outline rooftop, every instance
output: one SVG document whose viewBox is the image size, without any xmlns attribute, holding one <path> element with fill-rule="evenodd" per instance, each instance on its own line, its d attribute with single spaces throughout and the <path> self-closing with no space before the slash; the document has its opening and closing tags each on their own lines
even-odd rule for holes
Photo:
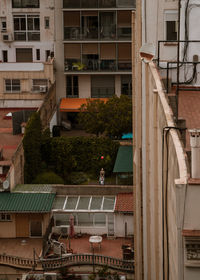
<svg viewBox="0 0 200 280">
<path fill-rule="evenodd" d="M 179 94 L 179 118 L 185 119 L 186 121 L 186 126 L 187 130 L 186 135 L 186 150 L 190 150 L 189 134 L 188 131 L 189 129 L 200 128 L 200 109 L 199 111 L 200 105 L 200 92 L 198 91 L 192 91 L 192 88 L 191 91 L 180 91 Z"/>
<path fill-rule="evenodd" d="M 42 252 L 42 238 L 0 238 L 0 254 L 6 253 L 7 255 L 33 259 L 33 249 L 35 249 L 36 255 L 40 256 Z M 116 258 L 122 259 L 123 257 L 122 245 L 131 245 L 132 241 L 132 238 L 124 238 L 108 239 L 107 237 L 103 237 L 101 248 L 97 247 L 99 246 L 94 246 L 94 254 L 99 254 Z M 73 253 L 87 253 L 91 254 L 92 252 L 91 247 L 89 241 L 89 235 L 84 235 L 79 238 L 69 238 L 71 239 L 64 238 L 58 240 L 66 245 L 66 249 L 70 247 L 73 251 Z"/>
<path fill-rule="evenodd" d="M 55 194 L 45 193 L 14 193 L 2 192 L 4 193 L 0 193 L 0 211 L 7 212 L 50 212 L 52 207 L 53 202 L 55 197 Z"/>
<path fill-rule="evenodd" d="M 133 193 L 119 193 L 117 196 L 115 208 L 116 213 L 117 212 L 133 212 Z"/>
</svg>

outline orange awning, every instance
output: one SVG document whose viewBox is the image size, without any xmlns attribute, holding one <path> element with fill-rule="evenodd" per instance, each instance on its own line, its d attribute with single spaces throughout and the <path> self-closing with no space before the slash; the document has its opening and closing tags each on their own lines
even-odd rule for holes
<svg viewBox="0 0 200 280">
<path fill-rule="evenodd" d="M 82 104 L 86 104 L 88 100 L 94 100 L 99 98 L 63 98 L 62 99 L 60 105 L 60 112 L 79 112 L 79 108 L 80 108 Z M 100 98 L 98 99 L 102 101 L 107 102 L 108 98 Z"/>
</svg>

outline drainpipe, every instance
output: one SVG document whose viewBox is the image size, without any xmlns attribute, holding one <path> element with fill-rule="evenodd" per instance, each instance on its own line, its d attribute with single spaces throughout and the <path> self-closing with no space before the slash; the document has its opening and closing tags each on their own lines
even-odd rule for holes
<svg viewBox="0 0 200 280">
<path fill-rule="evenodd" d="M 200 178 L 200 129 L 191 129 L 190 131 L 189 129 L 190 136 L 191 154 L 191 177 L 195 179 Z"/>
</svg>

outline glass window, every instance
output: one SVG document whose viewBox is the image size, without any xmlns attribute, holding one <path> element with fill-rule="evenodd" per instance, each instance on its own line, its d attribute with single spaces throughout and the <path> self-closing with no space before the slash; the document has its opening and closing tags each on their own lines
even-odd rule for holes
<svg viewBox="0 0 200 280">
<path fill-rule="evenodd" d="M 87 210 L 89 206 L 90 198 L 91 197 L 80 197 L 79 202 L 77 208 L 77 209 L 82 210 Z"/>
<path fill-rule="evenodd" d="M 45 29 L 49 29 L 50 25 L 50 21 L 49 17 L 45 17 L 44 19 L 44 23 Z"/>
<path fill-rule="evenodd" d="M 10 93 L 15 92 L 20 92 L 20 80 L 18 79 L 6 79 L 5 82 L 5 91 L 8 92 L 12 92 Z"/>
<path fill-rule="evenodd" d="M 106 224 L 106 217 L 105 213 L 95 213 L 94 216 L 94 222 L 95 226 L 105 226 Z"/>
<path fill-rule="evenodd" d="M 58 226 L 64 226 L 69 224 L 69 214 L 54 214 L 55 225 Z"/>
<path fill-rule="evenodd" d="M 12 8 L 39 8 L 40 1 L 38 0 L 12 0 Z"/>
<path fill-rule="evenodd" d="M 90 206 L 90 210 L 100 210 L 101 209 L 102 201 L 103 198 L 101 197 L 92 197 L 91 205 Z"/>
<path fill-rule="evenodd" d="M 78 226 L 93 226 L 93 214 L 89 213 L 79 213 L 77 214 L 78 222 Z"/>
<path fill-rule="evenodd" d="M 115 197 L 104 197 L 103 208 L 103 210 L 113 210 L 114 209 Z"/>
<path fill-rule="evenodd" d="M 54 201 L 53 206 L 52 208 L 55 209 L 63 209 L 65 200 L 66 200 L 66 197 L 61 197 L 57 196 Z"/>
<path fill-rule="evenodd" d="M 165 30 L 165 36 L 166 40 L 170 40 L 175 41 L 177 40 L 177 28 L 178 14 L 177 10 L 165 10 L 164 12 Z"/>
<path fill-rule="evenodd" d="M 14 15 L 14 39 L 17 41 L 39 41 L 40 39 L 40 20 L 39 15 Z"/>
<path fill-rule="evenodd" d="M 11 215 L 9 214 L 4 213 L 0 214 L 0 221 L 4 222 L 5 221 L 11 221 Z"/>
<path fill-rule="evenodd" d="M 65 207 L 66 211 L 68 209 L 75 209 L 76 207 L 77 202 L 78 198 L 77 196 L 75 197 L 69 197 L 67 198 L 67 202 Z"/>
</svg>

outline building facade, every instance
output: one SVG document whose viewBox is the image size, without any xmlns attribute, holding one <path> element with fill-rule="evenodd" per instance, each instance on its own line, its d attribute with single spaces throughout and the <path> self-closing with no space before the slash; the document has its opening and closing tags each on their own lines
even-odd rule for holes
<svg viewBox="0 0 200 280">
<path fill-rule="evenodd" d="M 135 7 L 135 1 L 113 0 L 105 1 L 101 0 L 87 1 L 68 1 L 56 1 L 55 14 L 57 15 L 55 21 L 55 29 L 56 43 L 55 47 L 56 61 L 57 99 L 59 101 L 64 98 L 108 98 L 115 94 L 118 96 L 121 94 L 132 95 L 132 88 L 131 71 L 132 67 L 131 56 L 131 14 Z"/>
<path fill-rule="evenodd" d="M 199 239 L 199 223 L 197 223 L 199 207 L 196 197 L 198 196 L 198 189 L 194 187 L 199 185 L 198 160 L 198 150 L 199 124 L 200 120 L 195 105 L 199 103 L 198 88 L 199 80 L 198 69 L 199 64 L 198 55 L 198 31 L 196 27 L 198 21 L 197 16 L 199 9 L 197 1 L 137 1 L 136 7 L 135 74 L 134 78 L 135 84 L 133 99 L 135 108 L 134 123 L 135 151 L 134 159 L 135 169 L 135 225 L 134 229 L 135 235 L 135 247 L 136 279 L 199 279 L 200 274 L 198 249 Z M 152 63 L 149 57 L 152 44 L 154 45 L 155 52 Z M 189 105 L 189 99 L 193 105 Z"/>
</svg>

